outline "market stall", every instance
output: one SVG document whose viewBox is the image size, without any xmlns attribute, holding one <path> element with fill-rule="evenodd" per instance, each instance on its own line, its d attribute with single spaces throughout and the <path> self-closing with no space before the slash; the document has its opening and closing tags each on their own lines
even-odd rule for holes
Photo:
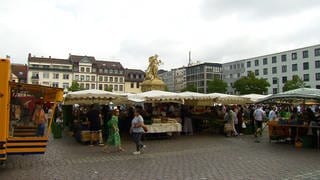
<svg viewBox="0 0 320 180">
<path fill-rule="evenodd" d="M 125 103 L 128 101 L 128 96 L 124 94 L 119 94 L 107 91 L 97 90 L 91 89 L 93 90 L 87 90 L 72 92 L 70 92 L 65 96 L 63 104 L 66 106 L 73 105 L 73 111 L 74 109 L 72 122 L 69 123 L 69 127 L 70 125 L 75 138 L 79 141 L 84 143 L 90 141 L 90 137 L 89 124 L 86 117 L 86 114 L 92 105 L 94 104 L 101 107 Z M 97 135 L 94 139 L 97 140 Z"/>
</svg>

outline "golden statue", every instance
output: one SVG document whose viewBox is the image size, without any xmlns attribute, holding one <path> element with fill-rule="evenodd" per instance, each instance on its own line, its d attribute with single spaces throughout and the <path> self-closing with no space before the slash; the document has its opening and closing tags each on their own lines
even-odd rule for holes
<svg viewBox="0 0 320 180">
<path fill-rule="evenodd" d="M 163 62 L 160 60 L 158 60 L 158 55 L 156 54 L 153 56 L 149 57 L 149 65 L 146 71 L 146 78 L 144 79 L 148 80 L 152 80 L 158 78 L 159 80 L 158 73 L 158 66 Z"/>
</svg>

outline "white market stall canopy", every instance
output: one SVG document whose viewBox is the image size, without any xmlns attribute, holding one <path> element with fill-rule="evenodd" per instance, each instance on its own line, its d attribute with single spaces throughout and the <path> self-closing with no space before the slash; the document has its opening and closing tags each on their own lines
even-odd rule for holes
<svg viewBox="0 0 320 180">
<path fill-rule="evenodd" d="M 281 103 L 285 102 L 294 103 L 304 103 L 308 101 L 318 102 L 319 104 L 320 100 L 320 89 L 308 88 L 300 88 L 296 89 L 272 95 L 265 98 L 259 100 L 257 103 Z"/>
<path fill-rule="evenodd" d="M 146 102 L 150 103 L 155 102 L 174 102 L 183 104 L 194 105 L 198 105 L 209 106 L 214 104 L 212 103 L 231 104 L 243 104 L 251 102 L 249 98 L 234 95 L 230 95 L 218 93 L 207 94 L 192 92 L 186 92 L 176 93 L 156 90 L 152 90 L 154 91 L 151 91 L 135 94 L 128 95 L 128 99 L 133 102 Z"/>
<path fill-rule="evenodd" d="M 94 103 L 101 104 L 106 104 L 110 102 L 117 103 L 128 101 L 128 96 L 123 94 L 119 94 L 111 92 L 100 90 L 90 89 L 92 90 L 85 90 L 73 92 L 68 93 L 65 97 L 64 102 L 65 105 L 80 104 L 96 104 Z"/>
<path fill-rule="evenodd" d="M 253 103 L 258 101 L 264 98 L 271 96 L 271 94 L 267 95 L 256 94 L 252 93 L 253 94 L 242 95 L 241 97 L 249 98 Z"/>
</svg>

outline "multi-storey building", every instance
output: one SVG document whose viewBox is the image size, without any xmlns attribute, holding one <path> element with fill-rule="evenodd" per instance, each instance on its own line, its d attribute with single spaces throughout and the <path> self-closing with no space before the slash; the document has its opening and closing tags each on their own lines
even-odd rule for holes
<svg viewBox="0 0 320 180">
<path fill-rule="evenodd" d="M 73 80 L 77 81 L 82 89 L 87 89 L 112 90 L 114 92 L 124 92 L 124 69 L 119 62 L 105 61 L 96 60 L 93 56 L 84 56 L 72 55 L 70 54 L 68 59 L 62 59 L 38 57 L 31 57 L 30 53 L 28 59 L 29 69 L 28 78 L 28 82 L 34 84 L 38 84 L 62 88 L 66 89 L 70 86 Z"/>
<path fill-rule="evenodd" d="M 73 75 L 72 67 L 72 63 L 65 59 L 60 59 L 54 58 L 48 57 L 50 58 L 30 56 L 32 55 L 29 52 L 28 59 L 28 83 L 33 84 L 37 84 L 55 87 L 66 88 L 67 88 L 71 85 L 72 81 L 72 73 Z"/>
<path fill-rule="evenodd" d="M 236 94 L 234 91 L 233 87 L 233 83 L 241 77 L 246 75 L 245 65 L 245 61 L 243 60 L 239 60 L 241 61 L 236 61 L 223 64 L 222 65 L 222 74 L 223 74 L 222 78 L 227 84 L 227 94 Z"/>
<path fill-rule="evenodd" d="M 158 74 L 159 78 L 166 84 L 167 88 L 168 91 L 173 92 L 174 92 L 174 73 L 171 69 L 171 71 L 163 71 L 163 72 Z"/>
<path fill-rule="evenodd" d="M 195 85 L 196 89 L 197 87 L 197 92 L 206 93 L 208 92 L 208 82 L 213 79 L 216 78 L 222 79 L 222 64 L 216 63 L 211 63 L 205 62 L 207 63 L 204 63 L 193 65 L 186 67 L 186 81 L 187 85 Z"/>
<path fill-rule="evenodd" d="M 145 77 L 145 72 L 141 71 L 143 70 L 131 69 L 125 69 L 125 92 L 128 93 L 141 93 L 141 84 L 143 81 Z"/>
<path fill-rule="evenodd" d="M 174 72 L 174 92 L 181 92 L 182 89 L 186 88 L 186 68 L 184 67 L 179 68 L 171 70 Z"/>
<path fill-rule="evenodd" d="M 232 62 L 224 64 L 224 79 L 228 84 L 231 88 L 232 83 L 238 79 L 238 73 L 240 73 L 240 76 L 247 76 L 249 71 L 253 72 L 258 78 L 266 78 L 270 85 L 268 92 L 270 94 L 274 94 L 279 92 L 283 92 L 283 87 L 287 80 L 292 80 L 292 75 L 298 75 L 305 83 L 307 87 L 316 88 L 320 89 L 320 44 L 317 45 L 281 52 L 237 61 Z M 238 72 L 227 68 L 231 65 L 240 64 L 240 68 Z M 230 88 L 228 93 L 234 93 L 234 91 Z M 244 65 L 243 69 L 241 64 L 245 64 Z"/>
</svg>

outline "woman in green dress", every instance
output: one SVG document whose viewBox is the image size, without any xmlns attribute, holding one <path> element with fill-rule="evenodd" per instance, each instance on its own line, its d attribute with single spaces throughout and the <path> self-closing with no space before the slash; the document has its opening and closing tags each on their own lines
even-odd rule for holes
<svg viewBox="0 0 320 180">
<path fill-rule="evenodd" d="M 117 109 L 116 108 L 113 112 L 112 118 L 108 121 L 107 125 L 108 129 L 108 133 L 109 135 L 106 143 L 106 147 L 104 148 L 104 152 L 117 152 L 124 151 L 121 147 L 121 141 L 119 132 L 118 123 L 119 110 Z M 111 150 L 114 149 L 116 150 Z"/>
</svg>

